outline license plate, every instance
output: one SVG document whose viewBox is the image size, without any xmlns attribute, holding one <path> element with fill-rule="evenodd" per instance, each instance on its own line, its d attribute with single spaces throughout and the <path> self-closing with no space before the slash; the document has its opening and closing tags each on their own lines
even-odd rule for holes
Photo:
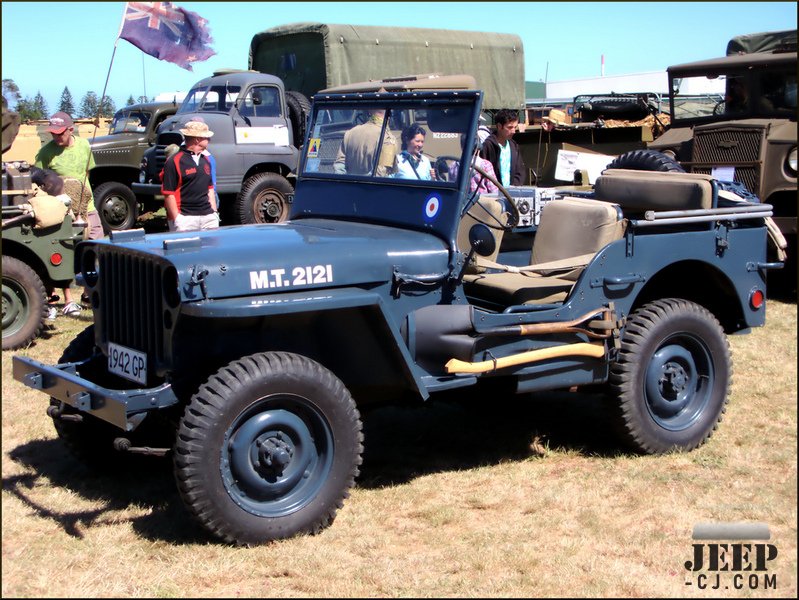
<svg viewBox="0 0 799 600">
<path fill-rule="evenodd" d="M 145 385 L 147 381 L 147 354 L 113 343 L 109 343 L 108 348 L 108 369 L 110 372 L 132 381 Z"/>
</svg>

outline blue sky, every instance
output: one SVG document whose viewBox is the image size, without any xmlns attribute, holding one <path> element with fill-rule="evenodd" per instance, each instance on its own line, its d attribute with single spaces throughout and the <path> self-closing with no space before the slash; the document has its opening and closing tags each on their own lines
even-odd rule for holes
<svg viewBox="0 0 799 600">
<path fill-rule="evenodd" d="M 511 33 L 521 35 L 525 52 L 525 78 L 529 81 L 558 81 L 600 76 L 603 54 L 606 76 L 665 70 L 669 65 L 722 56 L 730 37 L 740 34 L 796 28 L 797 4 L 787 2 L 383 2 L 174 2 L 208 19 L 217 55 L 206 61 L 195 63 L 193 72 L 146 55 L 126 41 L 119 40 L 109 76 L 109 67 L 124 9 L 124 2 L 2 2 L 2 79 L 14 79 L 24 98 L 41 92 L 51 112 L 56 111 L 62 91 L 67 85 L 77 105 L 88 90 L 101 94 L 108 75 L 108 93 L 119 108 L 129 97 L 187 90 L 197 80 L 220 68 L 246 68 L 251 36 L 273 26 L 305 21 L 367 25 L 393 25 Z"/>
</svg>

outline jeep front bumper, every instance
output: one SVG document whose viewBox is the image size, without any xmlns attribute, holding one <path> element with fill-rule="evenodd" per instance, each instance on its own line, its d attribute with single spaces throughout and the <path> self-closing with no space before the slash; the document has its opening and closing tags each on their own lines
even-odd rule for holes
<svg viewBox="0 0 799 600">
<path fill-rule="evenodd" d="M 26 357 L 13 356 L 13 378 L 28 387 L 45 392 L 50 396 L 67 404 L 81 413 L 89 414 L 129 432 L 135 429 L 151 410 L 163 408 L 176 404 L 178 400 L 169 383 L 149 389 L 114 390 L 101 387 L 77 375 L 76 369 L 83 363 L 67 363 L 51 366 Z"/>
</svg>

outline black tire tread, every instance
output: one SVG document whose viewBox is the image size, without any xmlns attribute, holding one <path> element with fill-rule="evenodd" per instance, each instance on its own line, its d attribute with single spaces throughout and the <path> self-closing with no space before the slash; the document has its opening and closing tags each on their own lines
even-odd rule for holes
<svg viewBox="0 0 799 600">
<path fill-rule="evenodd" d="M 319 379 L 334 396 L 350 398 L 345 410 L 352 427 L 348 434 L 356 441 L 356 457 L 343 485 L 343 491 L 333 504 L 301 533 L 316 534 L 332 523 L 360 472 L 363 448 L 363 435 L 359 412 L 342 382 L 329 371 L 317 363 L 298 355 L 282 352 L 249 355 L 226 366 L 215 374 L 199 389 L 187 407 L 178 430 L 174 454 L 176 478 L 179 490 L 190 513 L 210 532 L 227 543 L 247 546 L 250 542 L 217 514 L 213 500 L 200 480 L 205 472 L 201 464 L 200 450 L 208 446 L 207 430 L 222 417 L 226 394 L 232 393 L 235 388 L 242 387 L 269 372 L 285 373 L 291 371 Z"/>
<path fill-rule="evenodd" d="M 685 169 L 675 160 L 659 151 L 648 149 L 640 149 L 623 153 L 608 164 L 605 170 L 614 169 L 626 169 L 647 171 L 685 173 Z"/>
<path fill-rule="evenodd" d="M 635 399 L 629 390 L 634 384 L 634 371 L 637 367 L 638 350 L 646 341 L 649 330 L 659 322 L 666 321 L 679 313 L 689 312 L 699 315 L 717 328 L 719 334 L 725 341 L 725 354 L 723 358 L 729 366 L 728 386 L 716 421 L 703 437 L 688 447 L 679 448 L 683 451 L 690 451 L 704 444 L 712 435 L 722 420 L 727 408 L 732 383 L 733 369 L 728 341 L 715 317 L 705 308 L 687 300 L 670 298 L 654 301 L 643 306 L 631 314 L 625 327 L 617 360 L 611 366 L 609 380 L 612 400 L 610 405 L 615 411 L 615 422 L 617 431 L 625 442 L 634 449 L 645 454 L 660 454 L 664 450 L 655 446 L 640 428 L 634 413 L 637 409 Z"/>
<path fill-rule="evenodd" d="M 14 350 L 26 347 L 41 334 L 47 314 L 46 290 L 40 277 L 33 268 L 17 257 L 3 255 L 2 260 L 3 279 L 9 278 L 18 281 L 20 285 L 26 289 L 31 303 L 30 309 L 31 313 L 29 320 L 15 333 L 6 337 L 4 334 L 2 348 L 4 350 Z M 34 318 L 38 310 L 39 318 Z"/>
</svg>

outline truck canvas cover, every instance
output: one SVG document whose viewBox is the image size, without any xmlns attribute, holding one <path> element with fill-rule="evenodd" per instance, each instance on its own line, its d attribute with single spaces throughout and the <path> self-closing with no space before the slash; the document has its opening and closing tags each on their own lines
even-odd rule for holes
<svg viewBox="0 0 799 600">
<path fill-rule="evenodd" d="M 787 51 L 796 51 L 797 39 L 797 29 L 790 30 L 748 34 L 733 37 L 728 43 L 726 54 L 729 56 L 737 54 L 747 54 L 761 52 L 772 52 L 776 50 Z"/>
<path fill-rule="evenodd" d="M 278 76 L 284 81 L 287 89 L 301 92 L 309 97 L 323 89 L 355 82 L 428 73 L 472 75 L 485 94 L 483 108 L 489 110 L 504 108 L 523 109 L 525 100 L 523 44 L 519 36 L 512 34 L 397 27 L 363 26 L 310 23 L 297 23 L 270 28 L 253 36 L 249 56 L 249 68 Z"/>
</svg>

